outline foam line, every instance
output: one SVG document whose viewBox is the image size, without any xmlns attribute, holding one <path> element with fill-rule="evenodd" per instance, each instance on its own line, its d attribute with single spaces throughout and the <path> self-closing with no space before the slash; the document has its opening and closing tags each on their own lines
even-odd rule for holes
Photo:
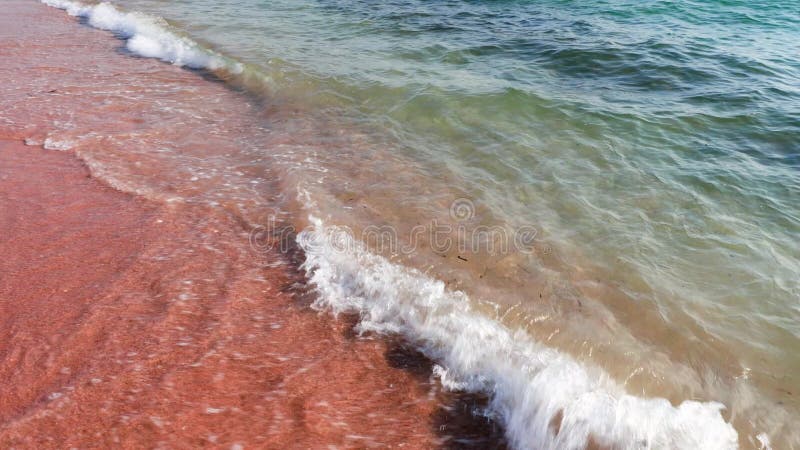
<svg viewBox="0 0 800 450">
<path fill-rule="evenodd" d="M 355 312 L 360 314 L 359 330 L 390 334 L 398 333 L 419 344 L 420 350 L 440 365 L 436 370 L 446 388 L 487 393 L 491 397 L 490 410 L 505 425 L 510 443 L 518 449 L 538 448 L 583 449 L 590 440 L 608 448 L 705 449 L 732 449 L 738 446 L 737 432 L 721 415 L 722 403 L 685 401 L 676 407 L 664 398 L 644 398 L 630 395 L 601 369 L 583 365 L 567 355 L 538 343 L 525 333 L 512 331 L 499 322 L 473 310 L 469 299 L 464 293 L 447 291 L 443 282 L 431 278 L 416 270 L 400 266 L 369 252 L 343 229 L 325 225 L 319 218 L 311 217 L 312 226 L 298 235 L 298 242 L 306 254 L 305 269 L 318 294 L 316 306 L 336 313 Z"/>
<path fill-rule="evenodd" d="M 224 69 L 237 74 L 243 71 L 242 65 L 201 46 L 192 40 L 174 33 L 164 19 L 137 12 L 124 12 L 107 2 L 91 5 L 69 0 L 41 0 L 44 4 L 65 10 L 70 15 L 85 18 L 92 27 L 114 32 L 126 40 L 127 49 L 140 56 L 159 59 L 179 66 L 216 71 Z"/>
</svg>

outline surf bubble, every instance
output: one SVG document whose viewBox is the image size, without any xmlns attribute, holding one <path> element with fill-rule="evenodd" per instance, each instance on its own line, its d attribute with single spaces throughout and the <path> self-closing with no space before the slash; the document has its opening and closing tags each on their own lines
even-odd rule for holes
<svg viewBox="0 0 800 450">
<path fill-rule="evenodd" d="M 75 143 L 69 140 L 65 140 L 49 137 L 44 140 L 42 145 L 44 149 L 48 150 L 63 151 L 69 151 L 74 147 Z"/>
</svg>

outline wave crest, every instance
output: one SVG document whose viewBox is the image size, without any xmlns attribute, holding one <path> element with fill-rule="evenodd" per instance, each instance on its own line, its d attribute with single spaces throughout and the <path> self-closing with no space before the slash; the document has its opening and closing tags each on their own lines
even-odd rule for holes
<svg viewBox="0 0 800 450">
<path fill-rule="evenodd" d="M 242 65 L 201 46 L 189 38 L 174 33 L 164 19 L 137 12 L 124 12 L 107 2 L 91 5 L 69 0 L 41 0 L 44 4 L 64 10 L 70 15 L 85 18 L 92 27 L 114 32 L 127 40 L 126 46 L 128 50 L 140 56 L 159 59 L 180 66 L 184 66 L 196 69 L 206 69 L 214 71 L 223 70 L 239 75 L 243 70 Z"/>
</svg>

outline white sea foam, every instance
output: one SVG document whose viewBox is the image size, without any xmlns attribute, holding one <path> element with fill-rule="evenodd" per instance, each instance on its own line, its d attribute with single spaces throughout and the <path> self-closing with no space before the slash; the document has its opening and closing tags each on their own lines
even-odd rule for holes
<svg viewBox="0 0 800 450">
<path fill-rule="evenodd" d="M 43 148 L 48 150 L 67 151 L 71 150 L 74 147 L 75 143 L 69 140 L 61 140 L 49 137 L 47 137 L 42 144 Z"/>
<path fill-rule="evenodd" d="M 298 242 L 306 254 L 305 269 L 319 295 L 315 306 L 337 312 L 358 312 L 361 317 L 359 330 L 401 334 L 418 343 L 422 351 L 441 366 L 435 370 L 445 386 L 452 389 L 486 393 L 491 396 L 490 409 L 506 427 L 508 439 L 516 449 L 539 448 L 583 449 L 590 438 L 600 445 L 616 448 L 696 449 L 729 449 L 738 447 L 737 431 L 721 416 L 722 403 L 685 401 L 676 407 L 663 398 L 643 398 L 630 395 L 601 369 L 583 365 L 571 357 L 536 342 L 526 333 L 510 330 L 499 322 L 474 310 L 465 293 L 448 291 L 443 282 L 431 278 L 416 270 L 400 266 L 369 252 L 345 231 L 311 217 L 312 226 L 298 235 Z"/>
<path fill-rule="evenodd" d="M 124 12 L 108 2 L 90 5 L 68 0 L 41 0 L 44 4 L 65 10 L 69 15 L 87 18 L 89 26 L 114 32 L 126 39 L 126 47 L 132 52 L 143 57 L 156 58 L 177 65 L 200 69 L 218 70 L 224 69 L 234 73 L 241 73 L 243 69 L 242 65 L 201 46 L 192 40 L 174 33 L 164 19 L 137 12 Z"/>
</svg>

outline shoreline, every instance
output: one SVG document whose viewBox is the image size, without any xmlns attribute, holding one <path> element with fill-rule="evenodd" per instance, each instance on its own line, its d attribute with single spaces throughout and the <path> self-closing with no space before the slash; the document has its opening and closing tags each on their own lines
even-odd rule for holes
<svg viewBox="0 0 800 450">
<path fill-rule="evenodd" d="M 116 190 L 91 176 L 98 163 L 63 151 L 22 144 L 21 139 L 38 135 L 47 147 L 46 131 L 55 113 L 44 106 L 81 107 L 58 98 L 68 62 L 78 71 L 81 61 L 111 68 L 125 55 L 92 50 L 118 48 L 115 38 L 82 26 L 57 11 L 35 2 L 13 1 L 0 21 L 0 52 L 11 58 L 28 53 L 27 68 L 40 75 L 35 81 L 52 89 L 27 94 L 25 129 L 9 125 L 0 126 L 0 216 L 5 232 L 0 248 L 4 260 L 0 299 L 4 336 L 0 349 L 0 372 L 5 394 L 0 401 L 0 447 L 45 448 L 80 446 L 199 445 L 223 448 L 294 444 L 300 446 L 331 444 L 353 447 L 376 445 L 423 447 L 504 448 L 503 432 L 496 424 L 471 412 L 485 406 L 486 398 L 444 392 L 431 375 L 432 363 L 403 343 L 369 336 L 358 338 L 351 331 L 354 323 L 315 313 L 297 290 L 303 280 L 296 263 L 277 253 L 254 258 L 246 245 L 246 230 L 226 213 L 195 205 L 166 203 Z M 3 95 L 28 89 L 19 66 L 19 76 L 8 82 Z M 200 78 L 175 67 L 162 68 L 171 75 Z M 131 76 L 147 77 L 148 66 Z M 46 29 L 56 39 L 35 35 Z M 84 54 L 69 54 L 79 46 Z M 39 95 L 48 99 L 37 105 Z"/>
</svg>

